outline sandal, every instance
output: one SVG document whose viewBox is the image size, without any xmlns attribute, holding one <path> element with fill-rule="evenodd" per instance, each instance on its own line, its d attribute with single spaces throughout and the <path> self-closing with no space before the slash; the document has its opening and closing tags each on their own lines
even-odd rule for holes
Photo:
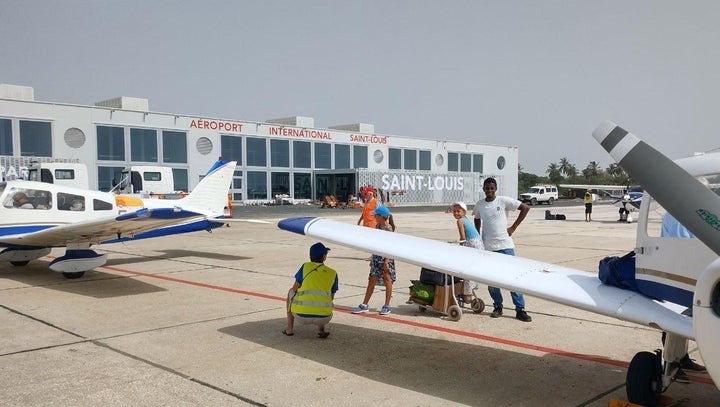
<svg viewBox="0 0 720 407">
<path fill-rule="evenodd" d="M 284 329 L 283 328 L 282 332 L 284 335 L 289 336 L 293 336 L 294 334 L 293 332 L 289 332 L 289 333 Z"/>
<path fill-rule="evenodd" d="M 327 338 L 330 334 L 330 332 L 322 331 L 323 332 L 318 332 L 318 337 L 322 339 L 323 339 Z"/>
</svg>

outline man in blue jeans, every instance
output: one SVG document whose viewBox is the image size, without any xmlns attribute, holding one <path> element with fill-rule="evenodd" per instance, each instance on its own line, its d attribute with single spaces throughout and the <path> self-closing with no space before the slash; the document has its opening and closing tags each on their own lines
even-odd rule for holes
<svg viewBox="0 0 720 407">
<path fill-rule="evenodd" d="M 483 185 L 483 190 L 486 198 L 477 202 L 473 211 L 475 227 L 480 231 L 485 249 L 500 253 L 514 256 L 514 243 L 511 237 L 519 225 L 525 218 L 530 208 L 525 204 L 515 199 L 505 196 L 496 196 L 497 184 L 495 178 L 485 178 Z M 511 292 L 512 300 L 516 310 L 516 319 L 529 323 L 532 319 L 525 310 L 524 296 L 520 293 Z M 494 309 L 490 316 L 495 319 L 503 314 L 503 298 L 499 288 L 489 286 L 488 290 L 493 300 Z M 508 227 L 507 213 L 511 210 L 519 210 L 520 212 L 514 223 Z"/>
</svg>

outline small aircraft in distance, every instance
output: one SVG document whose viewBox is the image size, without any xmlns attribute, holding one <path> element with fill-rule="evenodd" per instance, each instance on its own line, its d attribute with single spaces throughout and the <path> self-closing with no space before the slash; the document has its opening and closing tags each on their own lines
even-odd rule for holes
<svg viewBox="0 0 720 407">
<path fill-rule="evenodd" d="M 720 348 L 716 345 L 720 332 L 720 259 L 720 197 L 693 176 L 715 176 L 720 173 L 720 154 L 690 157 L 682 166 L 692 170 L 691 174 L 663 155 L 613 123 L 604 121 L 592 134 L 626 171 L 643 184 L 646 189 L 640 211 L 635 249 L 635 290 L 608 285 L 600 281 L 597 271 L 588 272 L 520 257 L 470 249 L 433 240 L 397 233 L 389 233 L 322 218 L 311 217 L 283 219 L 278 224 L 279 228 L 394 259 L 493 286 L 500 287 L 656 329 L 667 333 L 662 351 L 637 353 L 631 362 L 626 376 L 626 391 L 630 402 L 650 406 L 657 405 L 660 394 L 668 388 L 679 368 L 677 362 L 686 355 L 690 338 L 696 340 L 699 350 L 716 385 L 720 383 Z M 683 239 L 648 235 L 649 220 L 651 194 L 669 212 L 699 238 Z M 694 315 L 689 317 L 681 312 L 692 307 Z"/>
<path fill-rule="evenodd" d="M 612 199 L 612 204 L 622 209 L 632 212 L 640 209 L 640 205 L 644 194 L 642 187 L 639 185 L 630 186 L 612 185 L 577 184 L 559 184 L 558 186 L 562 188 L 585 190 L 590 190 L 601 191 Z M 618 190 L 622 193 L 617 194 Z"/>
<path fill-rule="evenodd" d="M 0 182 L 0 249 L 0 260 L 6 261 L 15 266 L 25 266 L 32 260 L 49 254 L 52 247 L 66 247 L 65 254 L 53 260 L 49 265 L 50 269 L 60 272 L 67 278 L 79 278 L 88 270 L 106 264 L 107 254 L 101 255 L 90 249 L 92 245 L 142 239 L 216 228 L 236 219 L 225 219 L 223 213 L 236 162 L 217 162 L 188 196 L 176 200 L 144 199 L 41 182 L 20 180 Z"/>
</svg>

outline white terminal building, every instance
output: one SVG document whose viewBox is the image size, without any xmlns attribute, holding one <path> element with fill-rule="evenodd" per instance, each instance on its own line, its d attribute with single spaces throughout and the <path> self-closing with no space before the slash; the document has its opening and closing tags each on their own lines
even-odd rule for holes
<svg viewBox="0 0 720 407">
<path fill-rule="evenodd" d="M 498 194 L 517 197 L 519 148 L 511 146 L 408 137 L 375 133 L 374 125 L 362 123 L 316 128 L 313 118 L 297 116 L 259 121 L 191 116 L 150 111 L 147 98 L 119 97 L 87 105 L 35 101 L 33 87 L 0 84 L 0 180 L 11 179 L 25 173 L 33 162 L 67 161 L 84 163 L 88 166 L 90 188 L 108 191 L 125 167 L 140 165 L 160 165 L 172 168 L 175 190 L 191 191 L 219 157 L 238 162 L 230 192 L 234 204 L 252 204 L 276 201 L 278 196 L 297 202 L 313 201 L 332 194 L 340 201 L 357 194 L 360 187 L 370 185 L 383 191 L 384 199 L 398 206 L 447 204 L 459 200 L 473 203 L 482 197 L 482 179 L 493 176 L 498 182 Z"/>
</svg>

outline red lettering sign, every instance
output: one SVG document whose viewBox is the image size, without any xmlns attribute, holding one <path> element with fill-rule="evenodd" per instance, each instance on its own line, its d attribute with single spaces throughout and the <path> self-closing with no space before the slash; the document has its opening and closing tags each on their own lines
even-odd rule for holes
<svg viewBox="0 0 720 407">
<path fill-rule="evenodd" d="M 211 120 L 197 119 L 193 119 L 190 124 L 190 128 L 216 130 L 228 132 L 238 133 L 242 132 L 242 128 L 243 124 L 230 122 Z"/>
</svg>

